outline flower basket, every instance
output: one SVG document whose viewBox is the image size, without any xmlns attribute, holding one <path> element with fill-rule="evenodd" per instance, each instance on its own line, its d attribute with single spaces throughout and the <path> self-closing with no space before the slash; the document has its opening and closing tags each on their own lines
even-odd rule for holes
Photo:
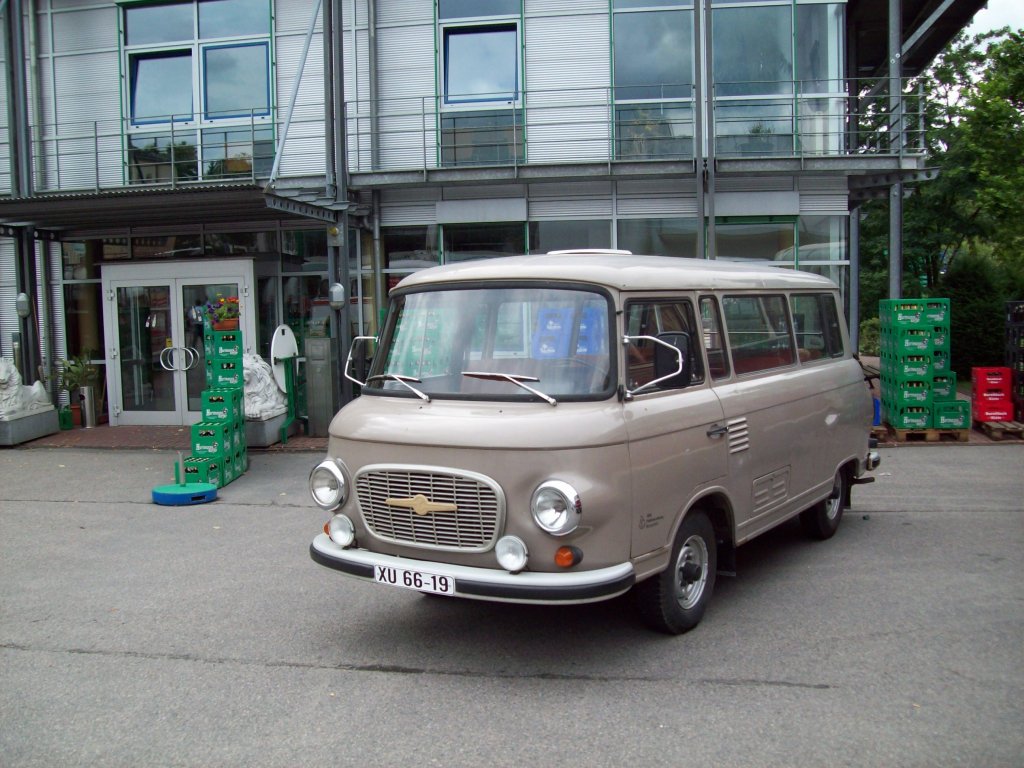
<svg viewBox="0 0 1024 768">
<path fill-rule="evenodd" d="M 235 297 L 225 298 L 219 295 L 215 300 L 208 302 L 205 308 L 205 319 L 214 330 L 237 330 L 239 326 L 239 318 L 240 312 L 239 299 Z"/>
</svg>

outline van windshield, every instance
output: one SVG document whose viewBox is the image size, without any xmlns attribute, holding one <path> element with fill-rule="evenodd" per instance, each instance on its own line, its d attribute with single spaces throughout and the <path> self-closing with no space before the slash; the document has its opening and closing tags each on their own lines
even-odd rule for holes
<svg viewBox="0 0 1024 768">
<path fill-rule="evenodd" d="M 422 291 L 395 296 L 381 344 L 370 371 L 366 392 L 449 398 L 508 400 L 544 400 L 591 399 L 612 394 L 614 377 L 610 355 L 610 301 L 605 295 L 592 290 L 542 287 L 494 287 Z"/>
</svg>

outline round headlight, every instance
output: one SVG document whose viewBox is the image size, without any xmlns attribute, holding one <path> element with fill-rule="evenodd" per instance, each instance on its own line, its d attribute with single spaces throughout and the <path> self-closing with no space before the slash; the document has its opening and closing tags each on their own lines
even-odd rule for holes
<svg viewBox="0 0 1024 768">
<path fill-rule="evenodd" d="M 498 561 L 502 568 L 512 573 L 517 573 L 525 568 L 528 557 L 528 553 L 525 543 L 517 537 L 512 535 L 503 537 L 496 542 L 495 551 Z"/>
<path fill-rule="evenodd" d="M 579 495 L 573 487 L 567 483 L 555 480 L 549 480 L 539 486 L 534 493 L 531 502 L 531 511 L 538 526 L 548 533 L 557 536 L 567 535 L 578 527 L 582 513 L 582 505 Z"/>
<path fill-rule="evenodd" d="M 328 528 L 330 538 L 336 544 L 344 548 L 352 545 L 355 538 L 355 531 L 353 523 L 345 514 L 336 515 L 329 521 Z"/>
<path fill-rule="evenodd" d="M 309 481 L 309 488 L 314 501 L 319 506 L 328 510 L 336 508 L 344 504 L 347 494 L 347 485 L 344 474 L 336 462 L 332 460 L 325 460 L 315 467 L 310 474 Z"/>
</svg>

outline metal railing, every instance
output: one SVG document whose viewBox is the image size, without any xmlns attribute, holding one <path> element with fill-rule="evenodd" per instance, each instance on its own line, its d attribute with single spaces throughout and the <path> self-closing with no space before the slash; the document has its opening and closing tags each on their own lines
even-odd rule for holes
<svg viewBox="0 0 1024 768">
<path fill-rule="evenodd" d="M 698 102 L 690 98 L 616 99 L 614 88 L 580 88 L 523 92 L 515 102 L 487 102 L 486 109 L 448 108 L 435 96 L 348 101 L 345 108 L 349 173 L 421 172 L 437 169 L 693 160 L 711 146 L 718 158 L 787 158 L 924 155 L 924 124 L 918 95 L 906 89 L 899 114 L 891 111 L 889 94 L 874 81 L 835 80 L 831 81 L 716 84 L 710 118 L 702 121 L 706 136 L 696 135 Z M 268 182 L 283 121 L 251 114 L 248 118 L 197 121 L 191 116 L 134 126 L 122 118 L 31 125 L 33 188 L 38 193 L 99 190 L 141 186 L 165 187 L 245 181 Z M 277 179 L 322 177 L 325 172 L 325 122 L 322 102 L 296 104 L 279 160 Z"/>
</svg>

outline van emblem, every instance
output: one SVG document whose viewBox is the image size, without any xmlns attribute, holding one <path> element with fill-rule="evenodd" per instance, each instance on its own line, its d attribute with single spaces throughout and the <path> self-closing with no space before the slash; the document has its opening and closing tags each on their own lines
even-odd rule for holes
<svg viewBox="0 0 1024 768">
<path fill-rule="evenodd" d="M 389 506 L 412 509 L 416 514 L 421 516 L 432 513 L 439 512 L 457 512 L 458 508 L 455 504 L 445 503 L 436 503 L 431 501 L 422 494 L 418 494 L 410 498 L 389 498 L 385 500 L 385 504 Z"/>
</svg>

